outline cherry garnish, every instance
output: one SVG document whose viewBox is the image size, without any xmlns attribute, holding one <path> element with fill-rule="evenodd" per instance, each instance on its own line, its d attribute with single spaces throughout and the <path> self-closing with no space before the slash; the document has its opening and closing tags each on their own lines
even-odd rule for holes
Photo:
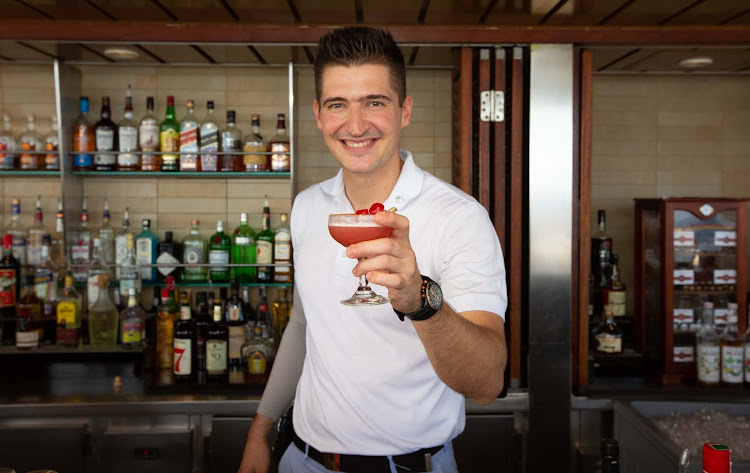
<svg viewBox="0 0 750 473">
<path fill-rule="evenodd" d="M 369 213 L 373 215 L 377 213 L 385 210 L 384 205 L 381 203 L 374 203 L 369 209 Z"/>
<path fill-rule="evenodd" d="M 357 216 L 358 215 L 369 215 L 370 213 L 368 209 L 360 209 L 356 211 Z"/>
</svg>

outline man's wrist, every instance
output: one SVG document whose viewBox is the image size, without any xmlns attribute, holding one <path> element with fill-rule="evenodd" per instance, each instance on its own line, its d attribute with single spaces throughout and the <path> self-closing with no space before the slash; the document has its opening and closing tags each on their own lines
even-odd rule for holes
<svg viewBox="0 0 750 473">
<path fill-rule="evenodd" d="M 250 429 L 249 434 L 250 437 L 265 440 L 267 440 L 270 434 L 276 423 L 270 419 L 266 417 L 261 414 L 256 414 L 253 418 Z"/>
</svg>

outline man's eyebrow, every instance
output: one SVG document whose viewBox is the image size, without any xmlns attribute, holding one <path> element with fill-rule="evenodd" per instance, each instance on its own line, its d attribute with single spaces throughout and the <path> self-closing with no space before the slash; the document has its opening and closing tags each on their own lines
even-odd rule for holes
<svg viewBox="0 0 750 473">
<path fill-rule="evenodd" d="M 322 103 L 322 105 L 326 105 L 332 102 L 346 102 L 347 100 L 342 97 L 328 97 L 330 98 L 326 98 Z"/>
<path fill-rule="evenodd" d="M 367 100 L 377 100 L 387 102 L 394 102 L 389 96 L 381 94 L 372 94 L 361 97 L 356 101 L 360 101 L 359 102 Z M 323 106 L 333 103 L 344 102 L 348 102 L 348 100 L 342 97 L 330 97 L 325 99 L 322 103 Z"/>
</svg>

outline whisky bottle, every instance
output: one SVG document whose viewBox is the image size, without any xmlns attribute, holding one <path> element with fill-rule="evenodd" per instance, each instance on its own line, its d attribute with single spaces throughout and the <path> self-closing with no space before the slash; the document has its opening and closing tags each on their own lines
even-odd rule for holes
<svg viewBox="0 0 750 473">
<path fill-rule="evenodd" d="M 142 153 L 140 170 L 152 172 L 161 170 L 161 157 L 158 153 L 160 146 L 159 124 L 154 112 L 154 98 L 150 96 L 147 99 L 146 113 L 140 121 L 139 128 L 139 147 Z"/>
<path fill-rule="evenodd" d="M 81 95 L 79 105 L 80 113 L 74 122 L 72 127 L 73 133 L 73 140 L 74 161 L 73 166 L 76 171 L 89 171 L 94 169 L 94 157 L 92 153 L 96 150 L 96 144 L 94 127 L 89 120 L 89 98 Z"/>
<path fill-rule="evenodd" d="M 230 378 L 232 372 L 242 372 L 241 348 L 245 341 L 245 331 L 246 317 L 244 311 L 244 305 L 242 300 L 239 296 L 239 284 L 234 281 L 231 285 L 231 295 L 226 302 L 225 319 L 228 329 L 228 368 L 230 372 Z"/>
<path fill-rule="evenodd" d="M 279 283 L 288 283 L 292 281 L 292 254 L 291 256 L 292 248 L 290 228 L 288 222 L 288 217 L 286 213 L 280 215 L 280 225 L 275 229 L 274 242 L 274 282 Z"/>
<path fill-rule="evenodd" d="M 196 380 L 199 383 L 206 383 L 206 342 L 208 335 L 208 331 L 212 321 L 207 302 L 205 292 L 201 292 L 196 295 L 196 300 L 198 308 L 198 313 L 195 320 L 196 340 L 196 353 L 195 358 Z"/>
<path fill-rule="evenodd" d="M 61 294 L 57 305 L 56 316 L 57 327 L 56 334 L 56 343 L 58 346 L 71 347 L 76 347 L 81 345 L 82 341 L 81 333 L 82 315 L 82 297 L 75 288 L 72 273 L 67 273 L 64 280 L 64 288 Z"/>
<path fill-rule="evenodd" d="M 120 316 L 120 322 L 121 344 L 126 347 L 141 347 L 145 341 L 145 319 L 146 315 L 144 310 L 139 305 L 136 291 L 133 287 L 128 290 L 128 298 L 126 308 L 121 311 Z"/>
<path fill-rule="evenodd" d="M 167 107 L 164 120 L 160 126 L 160 147 L 162 155 L 161 171 L 179 171 L 179 155 L 172 153 L 179 152 L 180 147 L 179 140 L 180 136 L 179 131 L 179 124 L 176 119 L 174 104 L 174 96 L 167 96 Z"/>
<path fill-rule="evenodd" d="M 208 101 L 206 115 L 201 124 L 200 129 L 200 134 L 199 138 L 201 153 L 201 171 L 213 172 L 218 170 L 219 133 L 214 113 L 214 101 Z"/>
<path fill-rule="evenodd" d="M 42 143 L 43 141 L 41 135 L 36 131 L 35 118 L 35 114 L 29 114 L 27 118 L 27 126 L 26 130 L 19 139 L 20 143 L 21 154 L 19 159 L 20 163 L 20 169 L 25 170 L 38 170 L 43 169 L 43 163 L 44 155 L 35 153 L 42 151 L 43 147 Z"/>
<path fill-rule="evenodd" d="M 270 155 L 267 154 L 267 145 L 260 132 L 260 114 L 252 114 L 251 121 L 252 131 L 244 137 L 243 151 L 246 153 L 243 157 L 244 172 L 260 172 L 269 171 L 270 167 Z"/>
<path fill-rule="evenodd" d="M 237 264 L 255 264 L 256 253 L 255 232 L 248 226 L 248 217 L 247 213 L 241 213 L 240 218 L 240 224 L 235 230 L 232 236 L 232 263 Z M 255 279 L 256 267 L 248 266 L 243 267 L 232 267 L 233 280 L 241 284 L 252 283 Z"/>
<path fill-rule="evenodd" d="M 0 170 L 14 170 L 18 169 L 18 157 L 15 152 L 17 148 L 17 142 L 12 132 L 12 122 L 9 114 L 3 112 L 2 119 L 2 131 L 0 131 Z"/>
<path fill-rule="evenodd" d="M 138 151 L 139 142 L 138 139 L 138 129 L 139 125 L 133 117 L 132 92 L 132 88 L 129 84 L 125 98 L 124 116 L 118 127 L 119 150 L 120 152 L 117 157 L 117 171 L 141 171 L 141 159 L 139 155 L 132 153 Z"/>
<path fill-rule="evenodd" d="M 89 216 L 87 210 L 87 199 L 85 196 L 82 201 L 82 207 L 80 217 L 80 226 L 71 232 L 70 243 L 70 258 L 73 269 L 73 276 L 76 282 L 87 282 L 88 266 L 90 262 L 91 254 L 91 233 L 88 227 Z"/>
<path fill-rule="evenodd" d="M 608 286 L 605 290 L 605 303 L 609 305 L 614 317 L 621 317 L 626 315 L 626 301 L 627 299 L 625 285 L 621 280 L 618 261 L 618 255 L 612 253 L 611 258 L 611 271 L 610 282 Z"/>
<path fill-rule="evenodd" d="M 720 338 L 716 330 L 713 319 L 714 315 L 714 306 L 712 302 L 704 302 L 703 307 L 701 325 L 696 337 L 696 353 L 697 385 L 707 387 L 717 387 L 720 383 Z"/>
<path fill-rule="evenodd" d="M 111 113 L 109 96 L 102 97 L 101 118 L 95 125 L 96 148 L 97 152 L 95 159 L 95 169 L 98 171 L 115 171 L 117 160 L 115 152 L 118 148 L 118 139 L 117 127 L 111 119 Z"/>
<path fill-rule="evenodd" d="M 263 213 L 261 226 L 261 230 L 256 236 L 256 264 L 269 265 L 267 266 L 257 266 L 257 281 L 261 283 L 273 282 L 273 259 L 274 251 L 273 247 L 274 241 L 274 233 L 270 226 L 270 211 L 267 194 L 265 195 Z"/>
<path fill-rule="evenodd" d="M 2 345 L 12 345 L 15 343 L 16 309 L 16 305 L 20 296 L 21 284 L 21 269 L 20 264 L 17 259 L 13 256 L 12 243 L 13 236 L 9 234 L 5 234 L 3 239 L 4 245 L 3 257 L 0 261 L 0 317 L 2 325 Z"/>
<path fill-rule="evenodd" d="M 286 129 L 285 120 L 285 114 L 279 113 L 277 117 L 276 133 L 269 141 L 268 150 L 271 154 L 270 158 L 271 162 L 271 171 L 278 172 L 289 172 L 291 160 L 290 151 L 290 140 Z"/>
<path fill-rule="evenodd" d="M 606 232 L 606 214 L 605 210 L 598 210 L 598 230 L 591 236 L 591 272 L 593 279 L 594 315 L 599 316 L 603 314 L 603 308 L 605 304 L 603 291 L 610 284 L 611 278 L 611 269 L 612 239 Z"/>
<path fill-rule="evenodd" d="M 29 228 L 26 249 L 26 258 L 27 264 L 34 266 L 40 265 L 42 260 L 42 238 L 45 233 L 43 221 L 43 215 L 41 205 L 41 197 L 37 196 L 36 205 L 34 215 L 34 224 Z"/>
<path fill-rule="evenodd" d="M 721 385 L 727 387 L 742 387 L 743 383 L 744 340 L 740 334 L 738 328 L 737 303 L 727 303 L 728 310 L 727 323 L 721 335 L 720 341 L 721 369 Z"/>
<path fill-rule="evenodd" d="M 196 333 L 194 324 L 192 318 L 192 310 L 189 303 L 183 303 L 180 308 L 180 317 L 174 328 L 174 340 L 173 344 L 174 360 L 173 370 L 176 382 L 191 382 L 195 380 L 194 359 L 196 352 Z"/>
<path fill-rule="evenodd" d="M 247 382 L 253 384 L 265 384 L 268 380 L 269 375 L 273 364 L 273 348 L 270 342 L 263 335 L 263 330 L 261 326 L 256 325 L 253 330 L 253 335 L 251 339 L 243 345 L 242 350 L 243 366 L 246 371 Z"/>
<path fill-rule="evenodd" d="M 42 302 L 35 293 L 34 278 L 33 274 L 28 274 L 25 279 L 25 283 L 21 297 L 18 301 L 17 310 L 16 339 L 16 347 L 21 349 L 38 348 L 43 336 L 42 314 L 43 308 Z"/>
<path fill-rule="evenodd" d="M 194 111 L 194 100 L 187 100 L 187 114 L 180 124 L 180 150 L 181 154 L 180 159 L 180 171 L 186 171 L 191 172 L 200 171 L 200 160 L 198 156 L 199 147 L 199 126 Z"/>
<path fill-rule="evenodd" d="M 157 364 L 160 369 L 173 369 L 173 353 L 174 331 L 174 323 L 176 319 L 177 313 L 170 302 L 170 294 L 167 288 L 161 289 L 161 303 L 159 304 L 156 323 L 156 348 Z"/>
<path fill-rule="evenodd" d="M 227 381 L 228 369 L 227 361 L 228 337 L 228 330 L 223 318 L 220 305 L 215 305 L 213 311 L 213 321 L 209 328 L 206 343 L 206 358 L 207 378 L 209 382 L 215 382 L 222 383 Z"/>
<path fill-rule="evenodd" d="M 44 139 L 44 150 L 48 152 L 44 157 L 44 170 L 60 170 L 58 149 L 59 147 L 59 128 L 56 116 L 52 116 L 51 121 L 52 119 L 51 129 Z"/>
<path fill-rule="evenodd" d="M 224 231 L 224 222 L 220 220 L 217 223 L 217 232 L 210 238 L 208 246 L 208 259 L 210 264 L 209 273 L 210 278 L 213 283 L 222 282 L 228 282 L 230 278 L 230 272 L 229 267 L 222 265 L 230 263 L 231 239 Z"/>
<path fill-rule="evenodd" d="M 275 349 L 278 349 L 282 335 L 288 323 L 291 310 L 286 287 L 280 287 L 278 290 L 278 296 L 272 307 L 274 332 L 273 337 L 274 345 Z"/>
<path fill-rule="evenodd" d="M 182 243 L 183 249 L 183 263 L 189 265 L 184 267 L 182 273 L 182 280 L 190 282 L 201 282 L 206 280 L 206 267 L 201 265 L 205 264 L 207 255 L 207 245 L 206 240 L 202 238 L 199 228 L 199 220 L 191 220 L 191 229 L 188 235 L 184 238 Z"/>
<path fill-rule="evenodd" d="M 104 206 L 102 216 L 102 223 L 97 231 L 97 235 L 100 240 L 101 256 L 107 270 L 107 274 L 111 281 L 113 274 L 113 267 L 115 264 L 115 234 L 114 229 L 110 226 L 111 217 L 107 198 L 105 196 L 104 201 Z"/>
<path fill-rule="evenodd" d="M 242 158 L 238 154 L 225 154 L 228 153 L 235 153 L 242 150 L 242 133 L 236 125 L 236 115 L 234 110 L 227 110 L 227 125 L 221 132 L 221 144 L 223 153 L 221 160 L 220 171 L 229 172 L 239 171 L 243 168 L 240 164 Z"/>
<path fill-rule="evenodd" d="M 19 199 L 15 198 L 11 200 L 11 222 L 5 233 L 12 235 L 12 240 L 13 256 L 23 267 L 27 262 L 27 253 L 26 249 L 27 245 L 27 237 L 26 232 L 22 229 L 20 221 L 20 215 L 21 211 Z"/>
<path fill-rule="evenodd" d="M 51 258 L 60 271 L 64 271 L 66 254 L 65 246 L 64 227 L 64 215 L 62 203 L 62 199 L 58 198 L 58 204 L 56 216 L 55 230 L 52 235 L 51 248 Z M 61 272 L 61 278 L 64 278 L 64 274 Z"/>
<path fill-rule="evenodd" d="M 610 306 L 604 306 L 604 316 L 602 320 L 595 330 L 594 334 L 595 346 L 595 351 L 608 354 L 617 354 L 622 353 L 623 349 L 622 344 L 623 333 L 619 326 L 615 323 Z"/>
</svg>

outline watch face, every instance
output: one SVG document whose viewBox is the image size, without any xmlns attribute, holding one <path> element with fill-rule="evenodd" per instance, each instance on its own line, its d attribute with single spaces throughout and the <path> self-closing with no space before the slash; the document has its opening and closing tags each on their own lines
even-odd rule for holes
<svg viewBox="0 0 750 473">
<path fill-rule="evenodd" d="M 442 294 L 442 290 L 438 284 L 434 282 L 431 282 L 427 285 L 426 298 L 429 306 L 435 310 L 439 310 L 442 306 L 443 302 Z"/>
</svg>

